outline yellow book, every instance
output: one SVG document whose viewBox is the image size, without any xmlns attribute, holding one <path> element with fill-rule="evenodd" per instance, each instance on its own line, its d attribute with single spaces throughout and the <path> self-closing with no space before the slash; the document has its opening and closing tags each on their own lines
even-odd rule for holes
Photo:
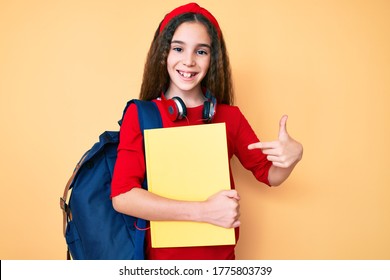
<svg viewBox="0 0 390 280">
<path fill-rule="evenodd" d="M 226 131 L 225 123 L 179 127 L 145 130 L 144 134 L 145 142 L 145 151 L 148 186 L 149 191 L 158 195 L 172 199 L 190 201 L 203 201 L 218 191 L 230 189 L 230 183 Z M 151 239 L 153 248 L 176 247 L 209 246 L 235 244 L 235 236 L 234 229 L 228 229 L 205 223 L 177 221 L 151 221 Z"/>
</svg>

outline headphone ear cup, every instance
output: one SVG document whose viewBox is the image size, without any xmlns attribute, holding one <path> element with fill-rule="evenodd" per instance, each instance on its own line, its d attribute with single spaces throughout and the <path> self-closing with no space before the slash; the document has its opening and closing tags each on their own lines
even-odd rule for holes
<svg viewBox="0 0 390 280">
<path fill-rule="evenodd" d="M 211 121 L 210 110 L 211 102 L 209 101 L 205 101 L 204 104 L 204 106 L 202 114 L 202 118 L 206 123 L 207 121 L 207 123 Z"/>
<path fill-rule="evenodd" d="M 172 100 L 170 100 L 162 99 L 164 107 L 165 107 L 166 111 L 168 114 L 169 118 L 171 121 L 175 121 L 178 117 L 179 112 L 175 102 Z"/>
<path fill-rule="evenodd" d="M 175 102 L 177 109 L 178 113 L 177 115 L 177 119 L 181 119 L 187 116 L 187 111 L 186 106 L 183 100 L 179 97 L 174 97 L 171 99 Z"/>
</svg>

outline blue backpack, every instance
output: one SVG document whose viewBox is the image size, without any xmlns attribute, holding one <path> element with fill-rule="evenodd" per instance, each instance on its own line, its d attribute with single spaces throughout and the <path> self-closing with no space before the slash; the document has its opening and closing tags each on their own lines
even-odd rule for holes
<svg viewBox="0 0 390 280">
<path fill-rule="evenodd" d="M 100 135 L 99 140 L 90 150 L 86 152 L 77 165 L 65 188 L 64 194 L 60 201 L 60 206 L 63 212 L 63 226 L 64 234 L 68 248 L 67 259 L 90 260 L 144 259 L 145 230 L 140 230 L 146 228 L 145 220 L 122 214 L 114 210 L 110 199 L 112 175 L 117 155 L 117 149 L 119 141 L 119 131 L 106 131 Z M 141 130 L 162 127 L 161 116 L 155 103 L 149 101 L 131 100 L 127 104 L 119 124 L 121 125 L 123 117 L 129 105 L 133 103 L 137 105 L 138 115 Z M 145 179 L 142 187 L 147 190 L 147 183 Z M 71 188 L 71 195 L 67 203 L 67 195 Z"/>
</svg>

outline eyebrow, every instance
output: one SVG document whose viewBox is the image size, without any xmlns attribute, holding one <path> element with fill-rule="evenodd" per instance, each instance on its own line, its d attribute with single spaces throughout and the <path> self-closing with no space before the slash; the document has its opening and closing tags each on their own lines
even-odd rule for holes
<svg viewBox="0 0 390 280">
<path fill-rule="evenodd" d="M 209 44 L 201 43 L 196 45 L 199 47 L 206 47 L 210 49 L 211 49 L 211 46 Z M 179 44 L 186 45 L 186 43 L 182 41 L 178 40 L 174 40 L 170 42 L 172 43 L 171 44 L 175 43 Z"/>
</svg>

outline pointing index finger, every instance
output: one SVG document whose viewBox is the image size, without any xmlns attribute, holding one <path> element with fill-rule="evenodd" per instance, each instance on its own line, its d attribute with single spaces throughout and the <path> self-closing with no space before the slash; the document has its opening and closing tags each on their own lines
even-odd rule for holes
<svg viewBox="0 0 390 280">
<path fill-rule="evenodd" d="M 248 145 L 248 149 L 250 150 L 257 149 L 272 149 L 277 147 L 278 143 L 277 141 L 274 141 L 270 142 L 259 142 Z"/>
</svg>

